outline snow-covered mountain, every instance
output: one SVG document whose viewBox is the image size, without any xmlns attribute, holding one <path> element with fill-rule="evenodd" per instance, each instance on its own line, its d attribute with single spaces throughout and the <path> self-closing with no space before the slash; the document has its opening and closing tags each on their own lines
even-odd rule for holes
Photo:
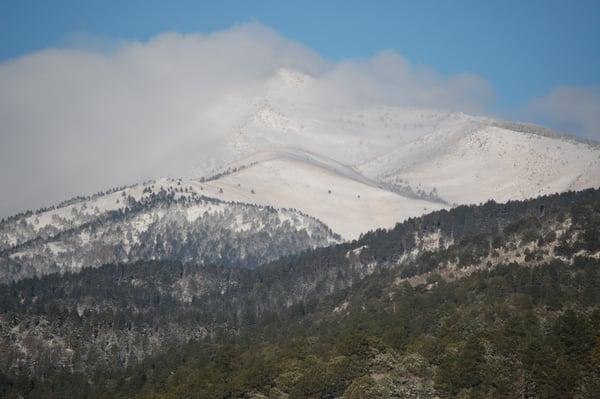
<svg viewBox="0 0 600 399">
<path fill-rule="evenodd" d="M 562 137 L 549 137 L 535 131 L 531 132 L 514 130 L 518 125 L 502 124 L 492 121 L 468 129 L 448 132 L 434 131 L 408 144 L 360 165 L 358 169 L 375 180 L 393 185 L 417 187 L 428 192 L 435 189 L 438 196 L 449 203 L 458 204 L 477 203 L 492 199 L 502 202 L 514 199 L 525 199 L 552 193 L 596 187 L 600 184 L 600 146 Z"/>
<path fill-rule="evenodd" d="M 557 134 L 537 126 L 507 122 L 455 112 L 383 105 L 357 105 L 337 99 L 325 103 L 314 99 L 322 97 L 323 86 L 313 77 L 295 71 L 281 70 L 260 87 L 228 97 L 213 106 L 203 117 L 221 120 L 220 128 L 224 140 L 216 146 L 215 155 L 197 163 L 195 175 L 206 175 L 259 152 L 299 150 L 333 159 L 387 189 L 404 194 L 438 199 L 449 204 L 476 203 L 490 199 L 501 201 L 530 198 L 544 194 L 600 186 L 600 144 Z"/>
<path fill-rule="evenodd" d="M 56 272 L 77 272 L 86 267 L 97 267 L 107 263 L 130 262 L 140 260 L 171 259 L 193 264 L 233 265 L 251 268 L 279 257 L 338 242 L 340 238 L 321 222 L 297 211 L 225 201 L 200 195 L 203 189 L 202 185 L 191 185 L 181 180 L 161 179 L 156 181 L 70 201 L 62 206 L 12 218 L 0 224 L 0 283 Z"/>
<path fill-rule="evenodd" d="M 354 170 L 333 160 L 307 152 L 287 150 L 281 151 L 262 152 L 233 165 L 227 169 L 231 172 L 205 183 L 205 194 L 225 200 L 252 203 L 279 208 L 292 208 L 315 217 L 346 239 L 355 239 L 362 233 L 379 228 L 392 228 L 396 223 L 409 217 L 419 215 L 443 208 L 445 204 L 418 198 L 412 198 L 387 190 L 380 185 L 358 173 Z"/>
<path fill-rule="evenodd" d="M 57 206 L 12 217 L 0 224 L 0 272 L 4 280 L 53 271 L 75 270 L 108 262 L 163 258 L 195 262 L 226 263 L 255 266 L 258 262 L 342 240 L 352 240 L 371 229 L 388 228 L 405 219 L 460 204 L 530 198 L 545 194 L 600 186 L 600 145 L 557 134 L 536 126 L 507 122 L 455 112 L 384 105 L 357 105 L 335 97 L 323 102 L 323 86 L 313 77 L 292 70 L 282 70 L 259 85 L 230 95 L 197 114 L 218 132 L 218 138 L 210 142 L 210 155 L 195 160 L 195 168 L 180 178 L 164 178 L 62 203 Z"/>
<path fill-rule="evenodd" d="M 204 175 L 215 169 L 262 151 L 286 148 L 294 148 L 326 156 L 346 165 L 354 167 L 412 141 L 436 129 L 457 130 L 465 129 L 480 118 L 469 117 L 457 118 L 463 114 L 440 110 L 391 106 L 385 104 L 369 105 L 355 104 L 336 97 L 325 100 L 323 92 L 327 86 L 314 78 L 296 71 L 283 69 L 256 87 L 230 94 L 202 111 L 198 118 L 204 120 L 217 131 L 220 139 L 210 144 L 216 149 L 210 156 L 196 162 L 195 175 Z"/>
</svg>

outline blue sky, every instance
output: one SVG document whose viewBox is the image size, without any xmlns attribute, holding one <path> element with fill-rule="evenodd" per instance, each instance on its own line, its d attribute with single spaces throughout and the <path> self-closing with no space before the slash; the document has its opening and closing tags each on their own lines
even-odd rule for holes
<svg viewBox="0 0 600 399">
<path fill-rule="evenodd" d="M 493 109 L 500 112 L 511 109 L 550 92 L 555 86 L 595 86 L 600 84 L 600 1 L 437 1 L 361 1 L 253 1 L 108 1 L 64 1 L 3 0 L 0 4 L 0 61 L 44 48 L 65 46 L 80 36 L 95 37 L 100 41 L 119 39 L 146 40 L 164 31 L 191 32 L 211 32 L 256 19 L 287 37 L 298 41 L 331 60 L 368 57 L 381 50 L 393 48 L 413 63 L 431 67 L 444 74 L 468 72 L 480 75 L 493 85 L 496 98 Z"/>
</svg>

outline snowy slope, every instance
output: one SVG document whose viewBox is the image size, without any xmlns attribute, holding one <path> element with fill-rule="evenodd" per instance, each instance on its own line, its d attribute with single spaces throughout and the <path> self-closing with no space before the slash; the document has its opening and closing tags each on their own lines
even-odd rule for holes
<svg viewBox="0 0 600 399">
<path fill-rule="evenodd" d="M 198 162 L 198 167 L 191 175 L 204 176 L 256 153 L 291 148 L 327 157 L 350 167 L 392 191 L 406 194 L 414 193 L 440 199 L 450 204 L 476 203 L 490 199 L 501 200 L 529 198 L 546 193 L 600 186 L 600 146 L 565 137 L 536 126 L 506 122 L 456 112 L 385 105 L 359 105 L 336 99 L 324 104 L 316 100 L 320 84 L 316 79 L 300 72 L 283 69 L 253 90 L 228 96 L 202 116 L 218 121 L 224 141 L 215 147 L 214 156 Z"/>
<path fill-rule="evenodd" d="M 524 199 L 552 193 L 600 186 L 600 148 L 596 145 L 558 137 L 549 137 L 539 134 L 515 131 L 490 124 L 482 124 L 460 132 L 443 132 L 437 131 L 392 152 L 363 164 L 358 168 L 364 173 L 379 181 L 419 187 L 427 192 L 435 189 L 441 198 L 451 203 L 461 204 L 482 202 L 491 199 L 501 202 L 513 199 Z"/>
<path fill-rule="evenodd" d="M 203 183 L 192 183 L 194 187 L 203 186 L 204 194 L 225 200 L 273 206 L 279 208 L 293 208 L 317 218 L 346 239 L 355 239 L 362 233 L 379 228 L 389 228 L 411 216 L 415 216 L 441 209 L 445 205 L 425 200 L 409 198 L 381 188 L 374 182 L 361 175 L 352 169 L 327 158 L 296 150 L 264 152 L 245 160 L 247 167 L 235 164 L 239 170 L 214 180 Z"/>
<path fill-rule="evenodd" d="M 132 262 L 139 260 L 168 259 L 195 264 L 252 267 L 286 255 L 339 242 L 339 237 L 318 220 L 293 210 L 276 209 L 232 202 L 226 202 L 200 195 L 182 180 L 163 179 L 136 187 L 127 188 L 58 208 L 19 218 L 0 224 L 0 236 L 3 246 L 0 250 L 0 283 L 56 272 L 77 272 L 86 267 L 97 267 L 107 263 Z M 141 193 L 137 200 L 127 193 Z M 100 210 L 98 202 L 104 202 L 104 207 Z"/>
</svg>

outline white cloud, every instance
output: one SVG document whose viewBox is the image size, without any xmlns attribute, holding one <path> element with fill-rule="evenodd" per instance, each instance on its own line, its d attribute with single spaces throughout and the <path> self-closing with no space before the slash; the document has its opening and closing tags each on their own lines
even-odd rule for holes
<svg viewBox="0 0 600 399">
<path fill-rule="evenodd" d="M 353 102 L 363 104 L 381 103 L 445 108 L 482 113 L 493 97 L 492 89 L 486 81 L 475 75 L 444 76 L 428 68 L 412 65 L 395 52 L 384 52 L 365 60 L 328 61 L 313 51 L 257 23 L 249 23 L 211 34 L 163 34 L 147 42 L 122 42 L 107 51 L 81 48 L 48 49 L 0 64 L 0 186 L 3 194 L 0 198 L 0 215 L 6 215 L 25 209 L 53 203 L 71 195 L 77 195 L 158 176 L 167 170 L 175 174 L 184 174 L 196 158 L 209 154 L 212 142 L 219 139 L 219 128 L 199 115 L 211 104 L 229 94 L 249 91 L 283 67 L 297 70 L 313 75 L 318 83 L 311 100 L 327 103 Z"/>
<path fill-rule="evenodd" d="M 554 89 L 548 95 L 531 102 L 527 108 L 527 113 L 531 119 L 550 126 L 560 131 L 578 134 L 584 137 L 596 140 L 600 140 L 600 87 L 592 87 L 588 88 L 569 86 L 562 86 Z"/>
<path fill-rule="evenodd" d="M 457 110 L 474 113 L 483 113 L 493 98 L 493 91 L 488 82 L 476 75 L 464 74 L 446 77 L 427 67 L 417 67 L 411 64 L 397 53 L 392 51 L 387 51 L 378 54 L 369 59 L 361 61 L 352 60 L 338 63 L 332 67 L 324 77 L 323 82 L 330 92 L 367 103 L 382 103 L 395 105 L 420 106 Z"/>
</svg>

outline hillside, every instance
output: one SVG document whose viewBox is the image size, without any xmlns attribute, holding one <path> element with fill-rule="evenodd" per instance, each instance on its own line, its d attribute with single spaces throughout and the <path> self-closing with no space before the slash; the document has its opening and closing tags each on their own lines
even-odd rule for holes
<svg viewBox="0 0 600 399">
<path fill-rule="evenodd" d="M 426 192 L 436 189 L 438 196 L 450 203 L 457 204 L 477 203 L 492 199 L 498 201 L 533 198 L 540 195 L 599 186 L 600 171 L 600 146 L 558 137 L 550 137 L 534 132 L 519 132 L 492 123 L 473 130 L 456 134 L 431 133 L 403 147 L 361 165 L 359 170 L 377 180 L 392 185 L 419 187 Z"/>
<path fill-rule="evenodd" d="M 184 186 L 181 181 L 166 180 L 100 194 L 94 197 L 78 199 L 59 207 L 13 218 L 0 225 L 0 241 L 3 247 L 0 253 L 0 282 L 6 283 L 24 278 L 54 273 L 77 272 L 88 267 L 97 267 L 109 263 L 161 259 L 227 266 L 254 267 L 282 256 L 338 242 L 340 238 L 321 222 L 297 211 L 224 201 L 200 195 L 189 185 Z"/>
<path fill-rule="evenodd" d="M 201 397 L 324 397 L 386 397 L 390 395 L 425 397 L 465 395 L 503 397 L 593 397 L 598 388 L 595 382 L 599 304 L 600 213 L 599 190 L 590 190 L 502 204 L 490 203 L 444 210 L 398 224 L 393 230 L 372 232 L 359 240 L 284 258 L 254 270 L 159 262 L 140 262 L 130 265 L 109 265 L 80 272 L 29 279 L 0 288 L 4 389 L 8 392 L 25 392 L 32 397 L 51 395 L 128 397 L 154 394 L 168 398 L 194 392 Z M 570 375 L 556 374 L 567 368 L 573 371 Z M 35 377 L 33 385 L 23 378 L 28 375 Z"/>
<path fill-rule="evenodd" d="M 287 150 L 261 153 L 245 159 L 241 163 L 233 164 L 230 168 L 240 169 L 205 183 L 205 193 L 223 199 L 240 202 L 252 203 L 279 208 L 292 208 L 317 218 L 345 239 L 356 239 L 362 233 L 379 228 L 389 228 L 408 218 L 443 208 L 444 204 L 421 198 L 412 198 L 389 191 L 350 168 L 329 159 L 305 152 Z"/>
</svg>

